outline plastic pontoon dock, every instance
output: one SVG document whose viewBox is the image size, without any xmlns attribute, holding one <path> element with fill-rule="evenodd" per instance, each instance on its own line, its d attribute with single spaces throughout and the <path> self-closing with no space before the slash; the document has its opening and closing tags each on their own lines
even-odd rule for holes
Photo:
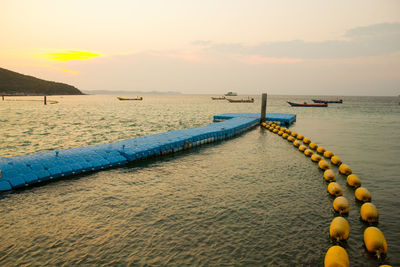
<svg viewBox="0 0 400 267">
<path fill-rule="evenodd" d="M 230 113 L 214 116 L 214 121 L 221 121 L 202 127 L 198 128 L 178 130 L 146 136 L 110 143 L 91 146 L 43 152 L 19 156 L 0 158 L 0 192 L 24 187 L 45 181 L 109 168 L 123 165 L 128 163 L 153 157 L 173 153 L 207 143 L 228 139 L 250 129 L 259 124 L 260 114 L 252 113 Z M 289 125 L 295 120 L 296 115 L 291 114 L 271 113 L 267 113 L 267 120 L 279 122 L 283 124 Z"/>
</svg>

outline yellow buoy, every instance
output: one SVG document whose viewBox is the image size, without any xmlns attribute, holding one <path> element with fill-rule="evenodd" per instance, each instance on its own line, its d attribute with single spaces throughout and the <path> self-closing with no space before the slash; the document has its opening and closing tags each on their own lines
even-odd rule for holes
<svg viewBox="0 0 400 267">
<path fill-rule="evenodd" d="M 296 139 L 292 136 L 288 136 L 287 140 L 290 142 L 292 142 Z"/>
<path fill-rule="evenodd" d="M 316 150 L 318 146 L 316 146 L 318 145 L 312 142 L 309 144 L 309 148 L 313 150 Z"/>
<path fill-rule="evenodd" d="M 281 135 L 285 132 L 281 131 L 278 131 L 278 135 L 282 136 Z"/>
<path fill-rule="evenodd" d="M 299 140 L 295 140 L 293 143 L 293 144 L 295 147 L 299 147 L 301 143 Z"/>
<path fill-rule="evenodd" d="M 317 154 L 313 154 L 311 157 L 311 160 L 314 162 L 319 162 L 321 160 L 321 156 Z"/>
<path fill-rule="evenodd" d="M 343 193 L 341 188 L 339 184 L 335 182 L 330 182 L 332 183 L 329 183 L 328 187 L 328 191 L 331 195 L 336 196 L 341 196 Z"/>
<path fill-rule="evenodd" d="M 322 154 L 326 151 L 325 150 L 324 148 L 319 146 L 317 149 L 317 153 Z"/>
<path fill-rule="evenodd" d="M 336 181 L 336 176 L 334 172 L 330 169 L 328 169 L 324 171 L 324 175 L 323 176 L 325 180 L 329 182 L 333 182 Z M 313 156 L 316 155 L 315 153 Z"/>
<path fill-rule="evenodd" d="M 349 236 L 350 230 L 350 226 L 348 222 L 345 218 L 338 216 L 340 217 L 335 217 L 332 221 L 330 227 L 330 237 L 334 239 L 338 242 L 342 240 L 347 240 Z"/>
<path fill-rule="evenodd" d="M 340 213 L 341 214 L 348 213 L 350 208 L 349 206 L 349 202 L 348 202 L 347 198 L 343 197 L 344 196 L 340 196 L 336 198 L 335 199 L 333 202 L 333 207 L 335 211 Z"/>
<path fill-rule="evenodd" d="M 297 133 L 295 132 L 291 132 L 291 136 L 294 137 L 298 136 L 297 135 Z"/>
<path fill-rule="evenodd" d="M 352 174 L 352 170 L 350 168 L 347 164 L 341 164 L 339 167 L 339 171 L 341 174 L 348 175 Z"/>
<path fill-rule="evenodd" d="M 350 266 L 349 259 L 348 255 L 345 249 L 340 246 L 335 245 L 329 248 L 325 256 L 324 262 L 324 266 L 327 267 L 348 267 Z"/>
<path fill-rule="evenodd" d="M 305 137 L 303 135 L 299 134 L 298 133 L 297 138 L 299 140 L 301 140 Z"/>
<path fill-rule="evenodd" d="M 311 142 L 311 140 L 309 138 L 305 137 L 303 139 L 303 143 L 306 144 L 312 143 Z"/>
<path fill-rule="evenodd" d="M 266 127 L 268 125 L 264 122 L 263 122 L 260 124 L 264 127 Z"/>
<path fill-rule="evenodd" d="M 378 210 L 377 209 L 375 205 L 369 202 L 367 203 L 365 203 L 361 206 L 360 213 L 362 220 L 367 222 L 372 223 L 378 222 L 379 216 Z"/>
<path fill-rule="evenodd" d="M 273 122 L 271 126 L 274 127 L 277 125 L 274 123 Z"/>
<path fill-rule="evenodd" d="M 364 242 L 367 249 L 370 253 L 376 253 L 379 259 L 381 254 L 386 254 L 387 252 L 387 243 L 385 238 L 383 234 L 378 228 L 374 227 L 368 227 L 364 232 Z"/>
<path fill-rule="evenodd" d="M 340 165 L 342 162 L 340 158 L 337 156 L 335 155 L 331 157 L 331 162 L 335 165 Z"/>
<path fill-rule="evenodd" d="M 279 130 L 275 128 L 273 131 L 273 133 L 278 133 L 279 131 Z"/>
<path fill-rule="evenodd" d="M 301 145 L 298 147 L 300 151 L 304 152 L 307 148 L 305 145 Z"/>
<path fill-rule="evenodd" d="M 285 139 L 289 136 L 287 135 L 289 134 L 285 133 L 281 135 L 283 136 L 282 137 Z"/>
<path fill-rule="evenodd" d="M 313 154 L 312 150 L 308 149 L 307 148 L 304 152 L 305 155 L 309 157 Z"/>
<path fill-rule="evenodd" d="M 323 170 L 329 169 L 330 167 L 328 163 L 324 160 L 320 160 L 318 163 L 319 168 Z"/>
<path fill-rule="evenodd" d="M 361 182 L 357 175 L 353 174 L 349 174 L 351 175 L 348 175 L 347 179 L 347 183 L 349 186 L 356 187 L 356 188 L 361 186 Z"/>
<path fill-rule="evenodd" d="M 328 150 L 329 151 L 325 151 L 323 155 L 324 157 L 329 159 L 333 156 L 334 156 L 333 152 Z"/>
<path fill-rule="evenodd" d="M 363 187 L 360 187 L 355 190 L 355 196 L 357 200 L 364 202 L 370 202 L 371 200 L 371 195 L 368 189 Z"/>
<path fill-rule="evenodd" d="M 269 128 L 270 131 L 273 131 L 274 129 L 271 125 Z"/>
</svg>

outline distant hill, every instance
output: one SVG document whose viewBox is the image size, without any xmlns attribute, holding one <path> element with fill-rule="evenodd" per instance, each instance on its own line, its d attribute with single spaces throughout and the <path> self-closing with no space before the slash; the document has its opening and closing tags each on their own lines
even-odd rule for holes
<svg viewBox="0 0 400 267">
<path fill-rule="evenodd" d="M 31 76 L 25 75 L 2 68 L 0 68 L 0 95 L 79 95 L 83 94 L 82 92 L 73 86 L 67 84 L 39 79 Z"/>
</svg>

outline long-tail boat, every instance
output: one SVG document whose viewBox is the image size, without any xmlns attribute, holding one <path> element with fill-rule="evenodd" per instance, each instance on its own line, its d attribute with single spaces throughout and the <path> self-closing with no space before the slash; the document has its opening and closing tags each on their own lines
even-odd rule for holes
<svg viewBox="0 0 400 267">
<path fill-rule="evenodd" d="M 126 98 L 118 97 L 116 98 L 121 101 L 128 100 L 143 100 L 143 97 L 130 98 Z"/>
<path fill-rule="evenodd" d="M 303 104 L 299 103 L 295 103 L 287 101 L 287 102 L 290 106 L 297 107 L 327 107 L 328 105 L 327 103 L 315 104 L 307 104 L 305 101 Z"/>
<path fill-rule="evenodd" d="M 222 97 L 211 97 L 212 100 L 225 100 L 226 99 L 225 96 L 220 96 Z"/>
</svg>

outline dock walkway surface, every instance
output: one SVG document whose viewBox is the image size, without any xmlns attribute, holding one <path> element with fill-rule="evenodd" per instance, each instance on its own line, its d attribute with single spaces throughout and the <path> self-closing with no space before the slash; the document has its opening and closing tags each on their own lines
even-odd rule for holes
<svg viewBox="0 0 400 267">
<path fill-rule="evenodd" d="M 214 121 L 219 121 L 200 128 L 185 129 L 167 132 L 125 140 L 110 143 L 91 146 L 49 151 L 11 157 L 6 157 L 0 158 L 0 192 L 21 188 L 43 182 L 68 176 L 91 172 L 124 165 L 128 163 L 177 152 L 208 143 L 214 142 L 231 138 L 252 128 L 258 124 L 260 119 L 260 114 L 252 113 L 228 113 L 214 116 Z M 296 115 L 291 114 L 273 113 L 267 113 L 267 120 L 279 122 L 288 125 L 295 121 Z"/>
<path fill-rule="evenodd" d="M 296 121 L 296 116 L 295 114 L 275 113 L 266 113 L 266 121 L 270 121 L 282 123 L 280 124 L 284 125 L 290 126 L 292 123 Z M 224 113 L 226 114 L 216 115 L 214 117 L 214 121 L 218 121 L 231 119 L 237 117 L 241 117 L 256 118 L 260 119 L 260 113 Z"/>
</svg>

